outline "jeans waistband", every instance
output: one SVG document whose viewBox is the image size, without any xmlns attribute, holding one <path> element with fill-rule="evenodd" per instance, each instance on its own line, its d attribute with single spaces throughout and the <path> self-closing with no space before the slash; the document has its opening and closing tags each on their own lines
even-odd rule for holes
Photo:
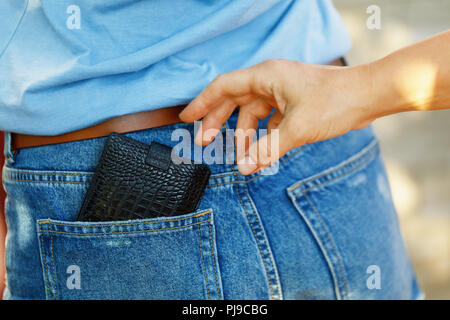
<svg viewBox="0 0 450 320">
<path fill-rule="evenodd" d="M 209 164 L 212 175 L 221 174 L 231 175 L 242 180 L 251 180 L 256 173 L 245 177 L 240 175 L 237 169 L 234 150 L 234 129 L 236 128 L 238 112 L 235 112 L 226 122 L 212 143 L 204 147 L 195 146 L 194 142 L 195 132 L 195 123 L 180 123 L 128 133 L 126 135 L 139 141 L 149 144 L 154 141 L 173 147 L 186 143 L 191 147 L 188 157 L 184 152 L 178 154 L 195 161 L 199 161 L 193 156 L 200 154 L 200 162 Z M 94 172 L 102 152 L 106 137 L 35 147 L 12 150 L 6 133 L 5 144 L 6 167 L 13 170 L 59 171 L 81 173 L 90 173 Z M 289 164 L 309 168 L 317 172 L 335 165 L 357 153 L 375 139 L 371 126 L 361 130 L 351 131 L 343 136 L 303 146 L 289 151 L 279 162 L 284 166 L 289 165 L 284 159 L 299 156 L 298 160 L 290 160 Z M 263 129 L 267 128 L 267 118 L 259 121 L 259 128 Z M 270 171 L 264 174 L 271 175 L 279 171 Z M 256 131 L 258 136 L 265 133 Z"/>
<path fill-rule="evenodd" d="M 211 168 L 212 174 L 237 171 L 234 156 L 234 133 L 231 129 L 235 128 L 238 113 L 235 112 L 221 129 L 216 138 L 210 145 L 202 147 L 194 144 L 194 137 L 199 123 L 179 123 L 148 129 L 126 133 L 123 134 L 149 145 L 153 140 L 177 149 L 181 155 L 192 160 L 208 164 Z M 99 160 L 107 137 L 103 137 L 63 143 L 18 149 L 13 150 L 11 146 L 11 134 L 6 132 L 4 150 L 6 161 L 6 165 L 16 169 L 47 171 L 64 171 L 93 172 Z"/>
</svg>

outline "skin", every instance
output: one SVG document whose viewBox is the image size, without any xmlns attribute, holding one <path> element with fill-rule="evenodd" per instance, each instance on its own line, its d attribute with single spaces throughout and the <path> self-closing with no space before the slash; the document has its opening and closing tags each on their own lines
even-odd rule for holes
<svg viewBox="0 0 450 320">
<path fill-rule="evenodd" d="M 245 69 L 241 69 L 220 75 L 209 84 L 179 115 L 180 119 L 185 122 L 191 122 L 202 119 L 201 130 L 194 140 L 198 145 L 207 145 L 213 140 L 215 135 L 237 106 L 239 110 L 237 129 L 236 138 L 236 156 L 240 172 L 245 175 L 256 172 L 274 162 L 288 151 L 307 143 L 311 143 L 343 135 L 349 131 L 361 129 L 372 123 L 375 119 L 391 114 L 408 111 L 431 110 L 450 108 L 450 31 L 446 31 L 370 63 L 348 67 L 339 67 L 315 65 L 281 59 L 269 60 Z M 253 143 L 251 138 L 259 120 L 268 116 L 273 109 L 275 110 L 268 123 L 268 134 Z M 271 140 L 272 129 L 277 129 L 279 139 Z"/>
</svg>

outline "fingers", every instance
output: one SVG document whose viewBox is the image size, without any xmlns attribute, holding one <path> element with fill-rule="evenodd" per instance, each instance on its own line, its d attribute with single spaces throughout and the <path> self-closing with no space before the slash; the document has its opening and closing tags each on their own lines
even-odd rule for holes
<svg viewBox="0 0 450 320">
<path fill-rule="evenodd" d="M 203 135 L 198 134 L 195 140 L 197 144 L 204 145 L 210 143 L 222 125 L 231 114 L 236 106 L 241 106 L 235 135 L 236 155 L 239 170 L 244 174 L 248 174 L 270 165 L 289 150 L 296 146 L 295 139 L 291 138 L 288 122 L 285 121 L 287 101 L 281 88 L 286 81 L 286 74 L 289 70 L 290 64 L 284 61 L 275 59 L 264 62 L 249 68 L 241 69 L 220 75 L 215 79 L 180 113 L 179 118 L 185 122 L 192 122 L 203 118 L 202 127 Z M 272 108 L 277 109 L 269 120 L 268 124 L 269 134 L 254 142 L 252 141 L 257 129 L 258 120 L 264 118 L 270 114 Z"/>
<path fill-rule="evenodd" d="M 236 106 L 236 104 L 231 100 L 225 100 L 222 104 L 211 110 L 202 120 L 200 128 L 195 138 L 195 143 L 198 145 L 206 145 L 210 143 L 217 134 L 225 121 L 230 117 Z"/>
<path fill-rule="evenodd" d="M 256 130 L 258 126 L 258 120 L 266 117 L 270 112 L 272 108 L 264 99 L 260 98 L 254 100 L 248 104 L 240 106 L 238 119 L 235 134 L 236 160 L 238 161 L 245 156 L 245 153 L 251 143 L 252 143 L 253 137 L 256 133 Z"/>
<path fill-rule="evenodd" d="M 272 129 L 269 133 L 250 145 L 245 157 L 238 163 L 238 168 L 241 174 L 246 175 L 256 172 L 274 163 L 288 151 L 301 145 L 301 143 L 293 137 L 294 133 L 286 121 L 282 121 L 278 128 Z"/>
<path fill-rule="evenodd" d="M 275 109 L 273 114 L 272 115 L 269 119 L 267 123 L 267 130 L 269 131 L 278 127 L 281 122 L 283 118 L 283 116 L 281 112 L 277 109 Z"/>
<path fill-rule="evenodd" d="M 235 143 L 236 161 L 238 161 L 245 156 L 245 153 L 252 141 L 257 129 L 258 125 L 258 119 L 251 111 L 247 104 L 246 106 L 240 107 L 238 119 L 236 127 L 235 136 Z"/>
<path fill-rule="evenodd" d="M 241 69 L 220 75 L 215 79 L 193 100 L 187 106 L 179 115 L 180 119 L 185 122 L 193 122 L 203 117 L 209 112 L 217 106 L 221 105 L 226 99 L 232 99 L 235 103 L 240 105 L 248 103 L 254 98 L 254 94 L 253 90 L 254 86 L 254 80 L 258 72 L 255 68 L 248 68 L 244 69 Z"/>
</svg>

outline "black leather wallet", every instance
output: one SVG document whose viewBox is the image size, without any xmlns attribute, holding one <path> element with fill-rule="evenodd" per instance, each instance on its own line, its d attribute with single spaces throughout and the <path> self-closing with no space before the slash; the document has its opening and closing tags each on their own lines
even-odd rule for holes
<svg viewBox="0 0 450 320">
<path fill-rule="evenodd" d="M 111 133 L 108 137 L 91 183 L 83 201 L 77 220 L 82 221 L 110 221 L 151 218 L 165 216 L 175 216 L 195 211 L 205 190 L 211 172 L 207 165 L 194 163 L 180 163 L 181 158 L 172 154 L 172 148 L 156 142 L 148 145 L 117 133 Z M 179 160 L 174 163 L 173 159 Z"/>
</svg>

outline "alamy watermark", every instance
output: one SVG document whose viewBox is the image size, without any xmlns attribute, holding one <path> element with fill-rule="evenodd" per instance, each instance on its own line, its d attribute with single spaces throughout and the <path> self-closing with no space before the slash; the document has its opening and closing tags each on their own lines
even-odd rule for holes
<svg viewBox="0 0 450 320">
<path fill-rule="evenodd" d="M 379 6 L 375 5 L 371 5 L 367 7 L 366 12 L 369 16 L 366 21 L 366 25 L 369 30 L 380 30 L 381 28 L 381 10 Z"/>
<path fill-rule="evenodd" d="M 79 6 L 75 5 L 69 5 L 66 10 L 66 13 L 70 15 L 66 18 L 66 25 L 69 30 L 74 30 L 81 29 L 81 11 Z"/>
<path fill-rule="evenodd" d="M 79 266 L 75 265 L 69 265 L 66 270 L 66 273 L 69 274 L 69 275 L 66 281 L 66 287 L 70 290 L 72 290 L 77 289 L 77 290 L 81 289 L 81 271 Z"/>
<path fill-rule="evenodd" d="M 381 288 L 381 268 L 377 265 L 371 265 L 367 267 L 366 272 L 366 273 L 371 275 L 366 279 L 366 287 L 370 290 L 375 290 L 373 289 L 380 290 Z"/>
<path fill-rule="evenodd" d="M 173 131 L 171 135 L 171 141 L 179 141 L 172 149 L 172 160 L 174 164 L 187 163 L 222 164 L 257 164 L 262 167 L 261 174 L 266 175 L 276 174 L 278 172 L 279 162 L 277 161 L 279 157 L 279 129 L 271 129 L 269 133 L 267 129 L 250 129 L 246 130 L 240 129 L 227 129 L 221 130 L 209 129 L 202 133 L 200 122 L 196 121 L 194 124 L 194 133 L 206 137 L 210 140 L 214 139 L 211 143 L 204 147 L 195 144 L 190 130 L 182 128 L 178 128 Z M 257 138 L 266 137 L 267 144 L 257 144 L 257 154 L 252 157 L 246 155 L 245 145 L 247 140 L 247 145 L 257 142 Z M 235 158 L 237 154 L 242 155 L 239 159 Z"/>
</svg>

